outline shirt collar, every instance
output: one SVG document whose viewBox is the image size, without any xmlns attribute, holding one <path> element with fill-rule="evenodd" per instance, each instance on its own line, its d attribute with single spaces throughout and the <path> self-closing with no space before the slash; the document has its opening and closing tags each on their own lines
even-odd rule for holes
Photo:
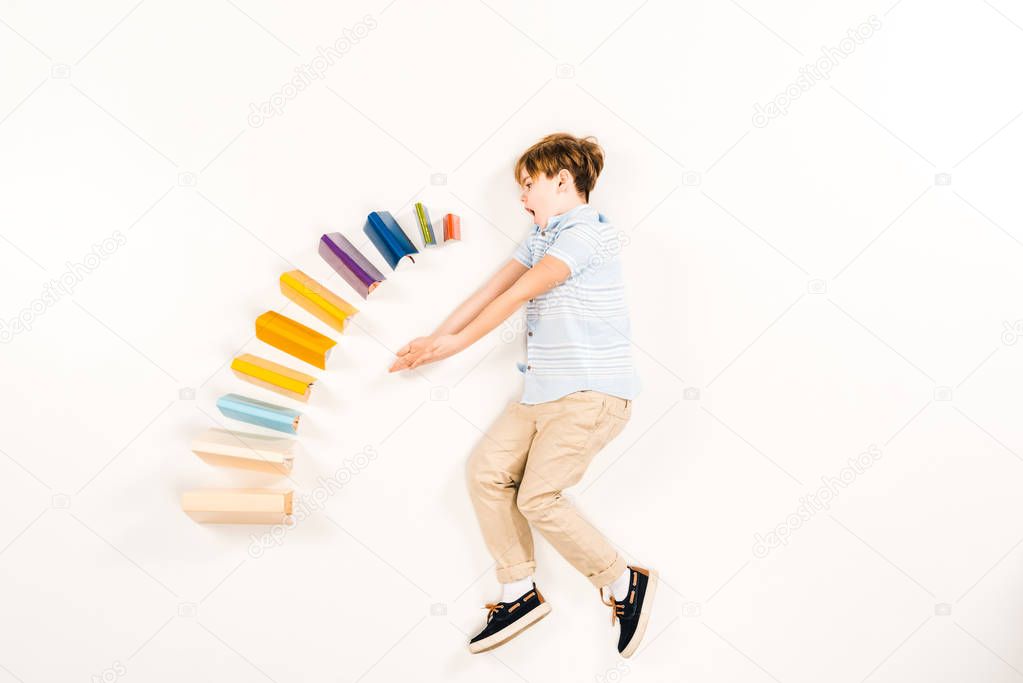
<svg viewBox="0 0 1023 683">
<path fill-rule="evenodd" d="M 590 206 L 587 202 L 570 209 L 564 213 L 553 216 L 549 218 L 545 231 L 554 230 L 564 223 L 566 219 L 579 214 L 584 210 L 590 209 Z M 541 228 L 534 223 L 533 228 L 534 232 L 540 232 Z"/>
</svg>

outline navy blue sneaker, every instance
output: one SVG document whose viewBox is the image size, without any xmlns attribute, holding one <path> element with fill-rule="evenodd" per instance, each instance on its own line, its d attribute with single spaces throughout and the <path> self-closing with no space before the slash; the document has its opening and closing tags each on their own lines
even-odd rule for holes
<svg viewBox="0 0 1023 683">
<path fill-rule="evenodd" d="M 641 642 L 646 630 L 658 579 L 657 571 L 630 566 L 630 578 L 628 595 L 621 601 L 615 600 L 613 595 L 609 595 L 609 600 L 604 599 L 603 590 L 600 590 L 602 602 L 612 608 L 611 622 L 613 626 L 617 619 L 620 626 L 620 634 L 617 648 L 622 657 L 629 658 L 635 653 Z"/>
<path fill-rule="evenodd" d="M 469 649 L 471 653 L 480 653 L 496 648 L 515 637 L 550 613 L 551 608 L 537 589 L 534 582 L 532 589 L 513 602 L 488 603 L 484 606 L 488 609 L 487 623 L 483 630 L 469 641 Z"/>
</svg>

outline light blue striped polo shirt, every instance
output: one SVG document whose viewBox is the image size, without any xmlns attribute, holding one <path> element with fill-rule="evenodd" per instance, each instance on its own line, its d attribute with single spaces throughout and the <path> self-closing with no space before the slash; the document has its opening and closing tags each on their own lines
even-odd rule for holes
<svg viewBox="0 0 1023 683">
<path fill-rule="evenodd" d="M 514 259 L 531 268 L 549 253 L 567 264 L 572 274 L 566 281 L 526 303 L 526 362 L 517 365 L 526 378 L 522 403 L 533 404 L 551 401 L 580 390 L 594 390 L 631 400 L 639 394 L 641 384 L 633 363 L 630 340 L 631 332 L 619 254 L 622 246 L 619 234 L 603 215 L 586 203 L 549 219 L 546 229 L 541 230 L 536 224 L 514 253 Z"/>
</svg>

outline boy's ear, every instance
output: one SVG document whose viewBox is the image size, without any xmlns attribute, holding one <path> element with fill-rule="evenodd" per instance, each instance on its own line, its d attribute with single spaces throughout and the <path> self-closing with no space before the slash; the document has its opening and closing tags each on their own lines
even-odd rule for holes
<svg viewBox="0 0 1023 683">
<path fill-rule="evenodd" d="M 574 187 L 571 173 L 566 169 L 561 169 L 558 173 L 557 177 L 558 181 L 558 190 L 567 190 L 570 186 Z"/>
</svg>

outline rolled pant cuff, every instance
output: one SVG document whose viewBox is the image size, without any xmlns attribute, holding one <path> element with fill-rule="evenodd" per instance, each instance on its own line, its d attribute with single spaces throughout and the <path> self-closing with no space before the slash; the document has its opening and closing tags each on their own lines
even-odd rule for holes
<svg viewBox="0 0 1023 683">
<path fill-rule="evenodd" d="M 532 560 L 507 567 L 497 568 L 496 573 L 498 582 L 503 583 L 511 583 L 525 578 L 533 574 L 536 566 L 536 562 Z"/>
<path fill-rule="evenodd" d="M 621 555 L 617 555 L 613 563 L 606 569 L 594 575 L 588 577 L 592 584 L 599 589 L 610 584 L 622 574 L 627 569 L 627 562 Z"/>
</svg>

